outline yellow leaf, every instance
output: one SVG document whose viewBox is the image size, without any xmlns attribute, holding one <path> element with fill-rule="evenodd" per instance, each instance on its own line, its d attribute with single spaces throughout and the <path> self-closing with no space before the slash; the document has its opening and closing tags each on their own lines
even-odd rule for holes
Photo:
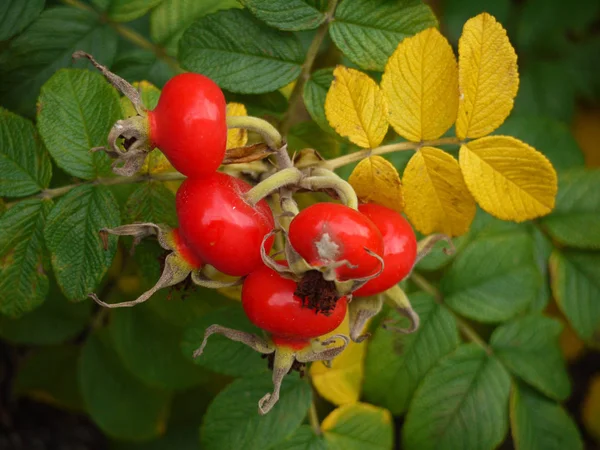
<svg viewBox="0 0 600 450">
<path fill-rule="evenodd" d="M 453 124 L 457 118 L 458 98 L 458 80 L 456 59 L 449 43 L 436 28 L 430 28 L 403 40 L 388 60 L 382 79 L 382 89 L 387 99 L 390 113 L 389 122 L 398 134 L 413 142 L 440 138 Z"/>
<path fill-rule="evenodd" d="M 321 396 L 336 405 L 340 405 L 349 404 L 357 402 L 360 396 L 364 372 L 364 360 L 366 348 L 365 344 L 358 344 L 351 341 L 346 349 L 337 357 L 332 362 L 331 368 L 327 368 L 323 363 L 319 361 L 312 364 L 310 370 L 311 379 L 316 390 Z M 349 335 L 348 316 L 338 328 L 328 335 L 339 334 Z"/>
<path fill-rule="evenodd" d="M 600 444 L 600 374 L 596 374 L 592 379 L 590 383 L 589 389 L 584 401 L 582 415 L 584 425 L 590 435 L 592 435 Z"/>
<path fill-rule="evenodd" d="M 140 173 L 155 173 L 174 172 L 175 168 L 171 164 L 163 153 L 159 149 L 154 149 L 149 153 L 140 170 Z"/>
<path fill-rule="evenodd" d="M 486 13 L 482 13 L 466 22 L 459 43 L 459 55 L 458 72 L 460 92 L 456 133 L 460 139 L 486 136 L 502 124 L 511 111 L 519 84 L 517 56 L 502 25 L 497 22 L 494 17 Z"/>
<path fill-rule="evenodd" d="M 413 225 L 423 234 L 429 234 L 439 232 L 452 236 L 458 236 L 467 232 L 476 212 L 475 201 L 468 190 L 463 178 L 458 162 L 449 154 L 439 149 L 431 147 L 423 147 L 411 158 L 404 172 L 403 179 L 406 207 L 406 213 Z"/>
<path fill-rule="evenodd" d="M 333 73 L 334 79 L 326 96 L 325 107 L 326 116 L 330 124 L 341 136 L 348 137 L 350 141 L 364 148 L 373 148 L 378 146 L 384 138 L 388 128 L 387 118 L 388 114 L 387 104 L 379 87 L 370 77 L 359 71 L 341 66 L 337 66 Z"/>
<path fill-rule="evenodd" d="M 229 129 L 227 136 L 227 149 L 241 147 L 245 146 L 247 142 L 248 138 L 248 134 L 246 129 L 243 129 Z M 239 103 L 232 102 L 227 104 L 226 109 L 226 116 L 246 116 L 247 112 L 246 108 L 243 104 Z"/>
<path fill-rule="evenodd" d="M 507 136 L 491 136 L 476 140 L 461 146 L 459 157 L 459 161 L 467 186 L 481 207 L 489 213 L 501 219 L 519 222 L 548 214 L 554 207 L 557 190 L 557 175 L 552 165 L 546 157 L 532 147 L 515 138 Z"/>
<path fill-rule="evenodd" d="M 323 420 L 321 426 L 328 448 L 337 449 L 360 449 L 364 448 L 375 449 L 391 449 L 393 445 L 393 438 L 394 434 L 392 416 L 387 409 L 364 403 L 356 403 L 349 405 L 345 405 L 335 409 Z"/>
<path fill-rule="evenodd" d="M 362 160 L 354 169 L 348 180 L 354 189 L 359 199 L 364 202 L 370 202 L 379 204 L 392 209 L 398 212 L 402 212 L 404 205 L 401 180 L 395 167 L 388 161 L 380 156 L 372 156 Z"/>
</svg>

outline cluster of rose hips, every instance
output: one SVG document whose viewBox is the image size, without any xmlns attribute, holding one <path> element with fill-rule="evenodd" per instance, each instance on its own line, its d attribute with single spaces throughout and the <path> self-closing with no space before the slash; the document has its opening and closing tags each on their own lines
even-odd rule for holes
<svg viewBox="0 0 600 450">
<path fill-rule="evenodd" d="M 242 284 L 241 303 L 249 320 L 266 333 L 262 336 L 214 325 L 207 328 L 204 339 L 194 356 L 200 356 L 210 335 L 217 333 L 246 344 L 261 353 L 272 356 L 274 390 L 259 401 L 259 413 L 266 414 L 277 401 L 283 376 L 300 364 L 318 360 L 329 362 L 344 350 L 350 339 L 360 343 L 366 336 L 363 327 L 382 307 L 382 293 L 392 293 L 392 298 L 404 295 L 396 285 L 411 272 L 417 257 L 417 243 L 412 228 L 400 213 L 375 203 L 359 204 L 353 189 L 334 173 L 321 167 L 296 168 L 290 159 L 284 141 L 264 121 L 250 117 L 249 126 L 263 135 L 275 155 L 276 167 L 254 186 L 243 179 L 218 171 L 226 155 L 228 121 L 224 95 L 216 84 L 202 75 L 187 73 L 175 76 L 165 84 L 155 110 L 149 111 L 143 107 L 138 92 L 126 82 L 95 62 L 91 56 L 78 52 L 73 56 L 89 58 L 117 88 L 133 102 L 138 115 L 117 122 L 110 133 L 108 153 L 117 159 L 113 165 L 115 173 L 131 175 L 139 170 L 148 152 L 156 147 L 161 150 L 176 169 L 187 177 L 177 192 L 176 205 L 179 229 L 150 223 L 132 224 L 102 231 L 109 234 L 135 236 L 134 244 L 145 236 L 156 235 L 163 248 L 169 250 L 163 273 L 155 286 L 134 301 L 108 305 L 91 293 L 92 298 L 105 307 L 132 306 L 147 300 L 156 290 L 182 282 L 189 276 L 198 285 L 216 288 Z M 298 191 L 325 191 L 337 197 L 342 203 L 316 203 L 300 211 L 293 197 Z M 350 316 L 350 336 L 335 335 L 324 340 L 319 338 L 332 332 L 342 323 L 348 312 Z M 277 233 L 282 244 L 277 253 L 271 254 Z M 416 328 L 419 319 L 412 313 L 412 329 Z"/>
</svg>

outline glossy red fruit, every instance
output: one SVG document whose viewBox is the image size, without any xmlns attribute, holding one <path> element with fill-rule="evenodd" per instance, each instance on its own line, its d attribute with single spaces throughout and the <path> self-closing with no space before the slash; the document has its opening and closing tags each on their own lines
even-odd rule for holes
<svg viewBox="0 0 600 450">
<path fill-rule="evenodd" d="M 189 247 L 202 261 L 211 265 L 223 273 L 236 276 L 244 276 L 263 264 L 259 248 L 264 238 L 274 227 L 273 215 L 266 201 L 262 200 L 253 207 L 244 200 L 243 194 L 253 187 L 244 181 L 223 173 L 216 172 L 203 178 L 185 180 L 177 192 L 176 203 L 180 233 Z M 268 253 L 272 245 L 274 238 L 270 238 L 264 245 Z"/>
<path fill-rule="evenodd" d="M 222 162 L 225 154 L 227 136 L 226 113 L 226 103 L 223 93 L 216 83 L 203 75 L 192 73 L 184 73 L 171 78 L 165 85 L 162 91 L 156 108 L 148 114 L 150 140 L 153 146 L 159 148 L 178 171 L 189 177 L 197 177 L 215 172 Z"/>
<path fill-rule="evenodd" d="M 347 309 L 347 300 L 345 296 L 338 300 L 334 309 L 327 315 L 302 306 L 302 299 L 294 295 L 297 285 L 294 281 L 283 277 L 275 271 L 263 265 L 254 271 L 245 279 L 242 289 L 242 305 L 249 320 L 258 327 L 272 334 L 276 344 L 285 345 L 295 348 L 305 347 L 307 340 L 327 334 L 337 328 L 344 319 Z"/>
<path fill-rule="evenodd" d="M 203 264 L 201 259 L 190 249 L 185 241 L 182 237 L 180 233 L 179 229 L 173 229 L 172 234 L 174 243 L 177 254 L 185 260 L 192 268 L 197 269 L 201 268 Z"/>
<path fill-rule="evenodd" d="M 377 272 L 380 268 L 380 262 L 365 250 L 366 248 L 379 255 L 383 255 L 383 242 L 381 234 L 375 225 L 363 214 L 351 208 L 340 204 L 326 203 L 317 203 L 301 211 L 292 221 L 289 228 L 289 237 L 291 245 L 308 263 L 316 267 L 326 265 L 336 261 L 346 260 L 357 267 L 353 269 L 343 265 L 336 270 L 337 278 L 341 281 L 369 276 Z"/>
<path fill-rule="evenodd" d="M 385 265 L 383 272 L 376 278 L 368 281 L 365 285 L 352 294 L 357 297 L 373 295 L 383 292 L 395 285 L 407 276 L 413 268 L 417 253 L 417 241 L 412 227 L 404 217 L 392 209 L 376 204 L 359 204 L 359 211 L 371 220 L 381 232 L 384 244 L 383 257 Z"/>
</svg>

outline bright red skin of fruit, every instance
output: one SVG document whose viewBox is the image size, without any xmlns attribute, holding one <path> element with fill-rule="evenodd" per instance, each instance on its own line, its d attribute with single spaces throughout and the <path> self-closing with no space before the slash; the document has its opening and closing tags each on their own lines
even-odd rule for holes
<svg viewBox="0 0 600 450">
<path fill-rule="evenodd" d="M 294 295 L 297 284 L 292 280 L 284 278 L 275 271 L 263 265 L 254 271 L 245 279 L 242 289 L 242 305 L 249 320 L 258 327 L 272 334 L 275 344 L 298 349 L 305 347 L 308 340 L 329 333 L 338 327 L 344 319 L 347 309 L 347 300 L 344 296 L 338 300 L 334 309 L 329 316 L 322 313 L 317 313 L 312 309 L 303 306 L 300 298 Z"/>
<path fill-rule="evenodd" d="M 200 258 L 191 251 L 180 234 L 179 229 L 174 229 L 172 232 L 176 250 L 179 255 L 189 264 L 195 269 L 201 268 L 203 264 Z"/>
<path fill-rule="evenodd" d="M 163 152 L 174 167 L 180 172 L 189 177 L 203 176 L 215 172 L 222 162 L 225 154 L 227 135 L 226 112 L 226 103 L 223 93 L 216 83 L 203 75 L 192 73 L 184 73 L 171 78 L 164 86 L 156 108 L 148 113 L 150 141 Z"/>
<path fill-rule="evenodd" d="M 359 211 L 369 218 L 379 229 L 383 237 L 384 246 L 383 257 L 385 264 L 384 270 L 377 278 L 370 280 L 362 287 L 352 294 L 357 297 L 373 295 L 386 291 L 406 277 L 412 269 L 417 255 L 417 241 L 412 227 L 404 217 L 392 209 L 376 204 L 360 204 Z"/>
<path fill-rule="evenodd" d="M 346 260 L 359 267 L 353 269 L 343 266 L 336 269 L 338 280 L 342 281 L 350 279 L 366 277 L 375 273 L 380 269 L 380 262 L 374 257 L 368 254 L 365 247 L 379 255 L 383 255 L 383 242 L 381 234 L 375 225 L 363 214 L 351 208 L 340 204 L 326 203 L 317 203 L 301 211 L 292 221 L 289 228 L 289 239 L 294 249 L 310 264 L 314 266 L 321 266 L 327 263 L 319 254 L 317 243 L 322 242 L 328 238 L 338 246 L 337 255 L 328 262 Z"/>
<path fill-rule="evenodd" d="M 247 203 L 241 196 L 253 187 L 244 181 L 220 172 L 216 172 L 203 178 L 185 180 L 177 192 L 176 203 L 180 233 L 191 250 L 204 262 L 210 264 L 223 273 L 236 276 L 244 276 L 263 264 L 260 252 L 260 247 L 264 238 L 274 227 L 273 215 L 266 201 L 262 200 L 254 207 Z M 266 252 L 270 251 L 273 241 L 272 236 L 265 244 Z"/>
</svg>

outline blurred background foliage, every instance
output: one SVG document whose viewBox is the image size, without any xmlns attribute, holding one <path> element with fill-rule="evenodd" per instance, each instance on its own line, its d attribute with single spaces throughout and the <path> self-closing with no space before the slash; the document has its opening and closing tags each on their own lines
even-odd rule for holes
<svg viewBox="0 0 600 450">
<path fill-rule="evenodd" d="M 102 310 L 89 301 L 70 303 L 49 270 L 49 293 L 44 304 L 17 319 L 0 316 L 0 448 L 173 449 L 199 449 L 198 430 L 204 420 L 202 443 L 208 448 L 271 448 L 302 422 L 311 397 L 308 385 L 291 376 L 284 386 L 280 408 L 260 423 L 255 410 L 255 400 L 270 389 L 266 362 L 243 347 L 213 338 L 200 365 L 192 363 L 190 355 L 200 342 L 204 327 L 212 323 L 252 330 L 235 299 L 237 293 L 204 290 L 159 292 L 147 303 L 130 310 Z M 511 116 L 496 133 L 516 136 L 548 155 L 559 172 L 560 186 L 557 215 L 520 225 L 499 222 L 480 211 L 470 233 L 455 240 L 458 253 L 451 258 L 437 251 L 417 266 L 418 279 L 447 293 L 447 304 L 466 318 L 484 339 L 496 336 L 487 313 L 468 307 L 469 274 L 477 271 L 480 259 L 497 258 L 506 271 L 476 292 L 500 307 L 500 316 L 512 317 L 522 311 L 501 309 L 526 293 L 527 311 L 542 312 L 563 322 L 559 348 L 567 362 L 571 387 L 546 386 L 550 397 L 560 399 L 578 424 L 586 449 L 600 448 L 600 326 L 583 329 L 582 321 L 600 311 L 600 256 L 597 245 L 600 226 L 600 168 L 600 148 L 600 2 L 596 0 L 426 0 L 439 20 L 440 28 L 455 48 L 465 20 L 485 10 L 505 26 L 519 56 L 520 88 Z M 130 82 L 146 80 L 159 88 L 178 71 L 177 44 L 187 26 L 216 10 L 242 7 L 234 0 L 30 0 L 0 4 L 0 106 L 33 120 L 40 88 L 59 67 L 90 67 L 84 62 L 71 63 L 71 52 L 84 48 Z M 388 409 L 394 417 L 396 443 L 410 396 L 423 373 L 405 373 L 403 349 L 411 348 L 411 341 L 393 338 L 378 330 L 368 345 L 351 354 L 355 365 L 342 361 L 328 380 L 317 365 L 312 369 L 318 417 L 325 417 L 338 405 L 360 399 Z M 355 148 L 330 130 L 321 106 L 336 63 L 356 67 L 327 37 L 304 91 L 305 109 L 301 104 L 293 111 L 288 143 L 293 151 L 312 146 L 328 157 L 344 154 Z M 150 287 L 159 276 L 161 250 L 155 242 L 144 242 L 131 256 L 127 239 L 122 239 L 110 268 L 97 291 L 101 299 L 131 300 Z M 177 222 L 172 204 L 177 183 L 112 186 L 124 223 L 160 217 L 165 223 Z M 226 92 L 227 99 L 245 104 L 249 113 L 278 123 L 284 117 L 293 85 L 261 95 Z M 377 430 L 392 419 L 360 403 L 353 406 Z M 338 410 L 321 424 L 326 433 L 345 435 L 339 428 L 349 410 Z M 78 180 L 55 166 L 49 187 L 71 184 Z M 501 249 L 536 260 L 535 264 L 516 265 L 502 260 Z M 434 306 L 425 294 L 419 293 L 412 302 L 417 310 L 429 314 Z M 446 351 L 441 348 L 439 357 L 458 345 L 458 335 L 449 327 Z M 388 156 L 401 172 L 410 154 L 403 152 Z M 315 31 L 294 32 L 306 52 Z M 305 424 L 295 431 L 296 443 L 311 440 Z M 525 402 L 544 402 L 525 388 L 519 394 Z M 390 448 L 385 426 L 377 448 Z M 6 4 L 26 5 L 11 16 Z M 513 448 L 510 436 L 501 448 Z M 408 283 L 409 292 L 424 288 Z M 369 74 L 379 81 L 381 73 L 373 70 Z M 339 170 L 347 177 L 353 166 Z M 577 309 L 577 299 L 589 303 Z"/>
</svg>

